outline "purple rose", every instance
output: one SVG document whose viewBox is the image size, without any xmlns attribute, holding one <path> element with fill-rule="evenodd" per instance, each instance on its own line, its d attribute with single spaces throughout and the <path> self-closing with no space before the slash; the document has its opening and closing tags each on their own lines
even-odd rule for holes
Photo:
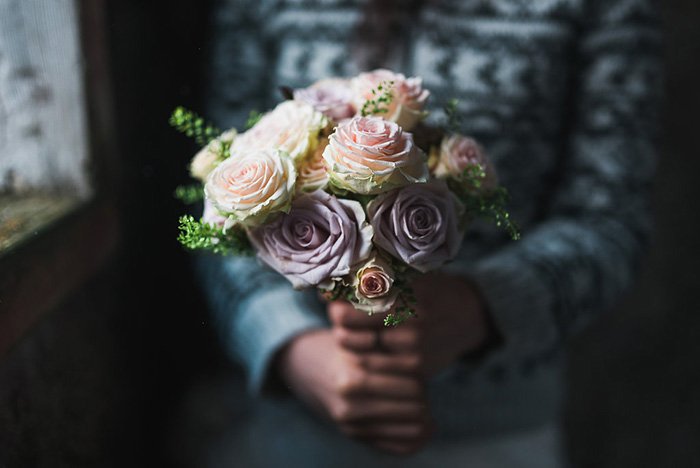
<svg viewBox="0 0 700 468">
<path fill-rule="evenodd" d="M 330 79 L 322 80 L 307 88 L 294 90 L 294 99 L 302 101 L 310 105 L 316 110 L 337 122 L 353 117 L 356 111 L 353 105 L 354 94 L 346 80 L 336 78 Z"/>
<path fill-rule="evenodd" d="M 380 195 L 369 203 L 367 208 L 370 221 L 375 231 L 375 243 L 395 257 L 421 272 L 425 273 L 438 267 L 447 261 L 455 257 L 461 246 L 463 232 L 460 228 L 459 216 L 464 207 L 448 188 L 443 180 L 434 179 L 426 184 L 414 184 Z"/>
<path fill-rule="evenodd" d="M 352 266 L 367 259 L 371 253 L 373 229 L 367 222 L 363 208 L 358 202 L 334 197 L 322 191 L 317 191 L 310 194 L 301 196 L 292 202 L 290 213 L 280 216 L 270 223 L 250 231 L 249 237 L 256 248 L 260 260 L 289 279 L 295 289 L 303 289 L 327 282 L 332 278 L 349 274 Z"/>
</svg>

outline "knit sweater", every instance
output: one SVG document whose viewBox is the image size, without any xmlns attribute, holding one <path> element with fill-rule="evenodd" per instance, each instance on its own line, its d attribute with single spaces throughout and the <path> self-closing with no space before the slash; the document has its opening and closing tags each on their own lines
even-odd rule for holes
<svg viewBox="0 0 700 468">
<path fill-rule="evenodd" d="M 431 93 L 432 120 L 440 121 L 442 104 L 449 98 L 458 98 L 463 132 L 480 140 L 512 197 L 511 212 L 522 228 L 523 238 L 515 243 L 491 225 L 476 223 L 469 230 L 459 257 L 444 269 L 471 277 L 483 292 L 504 343 L 476 366 L 458 362 L 429 384 L 441 441 L 533 426 L 556 417 L 561 389 L 559 360 L 565 341 L 612 307 L 632 283 L 650 236 L 649 194 L 655 168 L 662 69 L 657 11 L 651 0 L 437 0 L 425 2 L 417 11 L 400 19 L 405 26 L 396 32 L 394 51 L 383 65 L 411 76 L 420 76 Z M 321 78 L 353 75 L 360 71 L 349 57 L 353 31 L 364 2 L 356 0 L 259 0 L 255 5 L 229 0 L 218 5 L 213 26 L 214 51 L 211 70 L 209 115 L 221 125 L 241 126 L 251 109 L 266 110 L 278 102 L 277 86 L 304 87 Z M 329 324 L 314 292 L 295 292 L 283 277 L 259 267 L 253 259 L 204 257 L 198 270 L 227 353 L 246 368 L 251 391 L 264 391 L 271 356 L 298 333 Z"/>
</svg>

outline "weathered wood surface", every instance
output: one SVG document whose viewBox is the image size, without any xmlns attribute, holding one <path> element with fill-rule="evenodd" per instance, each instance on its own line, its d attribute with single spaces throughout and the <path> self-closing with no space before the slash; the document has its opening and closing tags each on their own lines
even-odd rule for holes
<svg viewBox="0 0 700 468">
<path fill-rule="evenodd" d="M 90 193 L 88 174 L 88 139 L 83 77 L 83 67 L 78 26 L 78 7 L 75 0 L 0 0 L 0 192 L 13 192 L 36 189 L 66 192 L 85 197 Z"/>
</svg>

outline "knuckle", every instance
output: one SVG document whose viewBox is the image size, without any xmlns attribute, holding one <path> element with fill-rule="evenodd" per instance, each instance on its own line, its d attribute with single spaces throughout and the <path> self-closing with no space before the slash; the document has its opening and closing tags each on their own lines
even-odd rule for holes
<svg viewBox="0 0 700 468">
<path fill-rule="evenodd" d="M 422 367 L 424 362 L 423 358 L 420 354 L 416 353 L 414 354 L 410 354 L 405 357 L 405 365 L 408 371 L 419 371 Z"/>
<path fill-rule="evenodd" d="M 369 356 L 365 354 L 360 354 L 356 355 L 357 365 L 364 369 L 367 369 L 372 367 L 373 363 Z"/>
<path fill-rule="evenodd" d="M 343 396 L 346 396 L 354 394 L 362 388 L 363 380 L 362 373 L 350 370 L 348 371 L 339 373 L 336 379 L 336 389 L 339 394 Z"/>
<path fill-rule="evenodd" d="M 339 423 L 349 423 L 352 419 L 352 408 L 349 402 L 341 399 L 331 408 L 330 415 L 333 420 Z"/>
<path fill-rule="evenodd" d="M 337 342 L 342 346 L 347 346 L 349 343 L 350 336 L 349 335 L 349 331 L 346 329 L 341 327 L 337 327 L 333 329 L 333 333 L 335 337 Z"/>
<path fill-rule="evenodd" d="M 335 301 L 328 304 L 328 311 L 331 318 L 333 322 L 341 324 L 345 323 L 347 320 L 349 309 L 349 304 L 341 301 Z"/>
<path fill-rule="evenodd" d="M 339 427 L 342 433 L 343 433 L 349 437 L 359 437 L 361 434 L 361 432 L 357 426 L 352 424 L 342 423 L 343 424 L 339 424 Z"/>
<path fill-rule="evenodd" d="M 407 426 L 404 431 L 406 436 L 412 438 L 419 438 L 423 436 L 425 432 L 425 428 L 421 425 L 417 424 L 413 424 L 408 426 Z"/>
</svg>

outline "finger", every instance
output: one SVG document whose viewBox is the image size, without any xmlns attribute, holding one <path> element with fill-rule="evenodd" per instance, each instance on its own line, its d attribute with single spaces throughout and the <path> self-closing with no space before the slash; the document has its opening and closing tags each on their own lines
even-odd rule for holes
<svg viewBox="0 0 700 468">
<path fill-rule="evenodd" d="M 390 421 L 398 422 L 401 421 L 420 421 L 425 419 L 427 412 L 427 407 L 424 400 L 403 400 L 368 398 L 356 398 L 334 408 L 332 416 L 334 420 L 341 424 L 346 424 L 358 422 L 379 421 L 385 422 Z"/>
<path fill-rule="evenodd" d="M 421 337 L 421 330 L 413 327 L 404 326 L 402 323 L 398 328 L 388 328 L 381 331 L 379 338 L 375 338 L 381 350 L 387 352 L 395 352 L 399 353 L 410 352 L 417 352 L 420 348 L 419 344 Z"/>
<path fill-rule="evenodd" d="M 348 328 L 344 326 L 337 326 L 333 328 L 333 333 L 338 343 L 345 349 L 356 352 L 368 352 L 372 351 L 395 352 L 401 353 L 410 352 L 416 352 L 419 348 L 420 335 L 421 331 L 417 329 L 408 327 L 392 329 L 384 328 L 368 329 Z"/>
<path fill-rule="evenodd" d="M 383 327 L 383 318 L 378 315 L 369 315 L 354 308 L 349 302 L 343 301 L 335 301 L 328 304 L 328 313 L 333 324 L 336 325 L 354 329 L 371 328 L 377 329 Z"/>
<path fill-rule="evenodd" d="M 342 347 L 350 351 L 361 352 L 376 351 L 380 344 L 381 337 L 376 334 L 381 333 L 379 330 L 356 330 L 343 327 L 333 327 L 333 334 L 338 344 Z"/>
<path fill-rule="evenodd" d="M 374 373 L 360 370 L 356 373 L 350 373 L 338 377 L 337 389 L 340 394 L 346 396 L 358 396 L 367 395 L 379 397 L 413 399 L 425 397 L 425 389 L 424 384 L 417 379 L 402 375 L 379 373 Z"/>
<path fill-rule="evenodd" d="M 356 358 L 360 366 L 366 370 L 372 372 L 392 374 L 421 375 L 423 360 L 419 354 L 410 352 L 406 353 L 393 353 L 389 354 L 382 352 L 368 352 L 357 355 Z"/>
<path fill-rule="evenodd" d="M 369 438 L 374 440 L 379 439 L 404 440 L 408 439 L 413 440 L 418 440 L 426 437 L 429 431 L 429 427 L 426 423 L 420 422 L 405 422 L 401 423 L 397 422 L 364 422 L 360 423 L 354 423 L 344 424 L 340 426 L 342 432 L 351 437 L 361 439 Z"/>
<path fill-rule="evenodd" d="M 416 379 L 405 376 L 380 373 L 369 373 L 366 379 L 366 393 L 374 396 L 413 399 L 425 397 L 425 385 Z"/>
</svg>

